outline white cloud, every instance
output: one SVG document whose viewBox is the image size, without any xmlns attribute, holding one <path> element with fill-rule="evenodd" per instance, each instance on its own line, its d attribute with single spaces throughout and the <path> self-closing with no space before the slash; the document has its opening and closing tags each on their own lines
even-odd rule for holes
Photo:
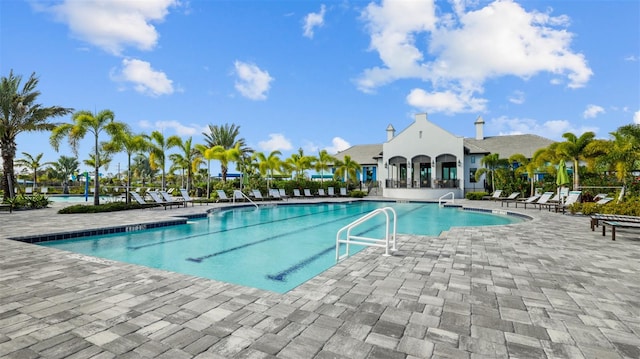
<svg viewBox="0 0 640 359">
<path fill-rule="evenodd" d="M 525 96 L 524 92 L 520 91 L 514 91 L 512 95 L 510 96 L 508 100 L 512 103 L 517 104 L 523 104 L 525 101 Z"/>
<path fill-rule="evenodd" d="M 162 131 L 166 129 L 173 129 L 177 135 L 182 136 L 192 136 L 198 134 L 202 132 L 200 128 L 197 125 L 189 126 L 184 125 L 179 122 L 174 120 L 168 121 L 157 121 L 153 123 L 146 120 L 142 120 L 137 123 L 141 128 L 146 129 L 158 130 Z"/>
<path fill-rule="evenodd" d="M 164 20 L 169 11 L 170 7 L 179 5 L 178 0 L 147 0 L 143 1 L 113 0 L 79 1 L 65 0 L 63 2 L 45 9 L 54 13 L 60 21 L 68 25 L 73 35 L 110 53 L 120 55 L 123 49 L 129 45 L 141 50 L 149 50 L 155 47 L 159 36 L 153 24 Z"/>
<path fill-rule="evenodd" d="M 310 38 L 313 38 L 314 34 L 314 29 L 317 27 L 322 27 L 324 24 L 324 17 L 326 13 L 326 6 L 322 3 L 320 10 L 320 12 L 316 13 L 310 13 L 305 16 L 304 21 L 303 32 L 303 36 Z"/>
<path fill-rule="evenodd" d="M 586 109 L 583 113 L 583 116 L 585 119 L 590 118 L 594 118 L 600 114 L 601 113 L 605 113 L 605 111 L 603 107 L 591 104 L 589 104 Z"/>
<path fill-rule="evenodd" d="M 422 89 L 412 89 L 407 98 L 407 103 L 423 111 L 430 113 L 440 112 L 447 113 L 475 113 L 485 111 L 487 100 L 478 98 L 471 97 L 470 94 L 456 93 L 448 90 L 443 92 L 432 92 L 428 93 Z"/>
<path fill-rule="evenodd" d="M 365 69 L 356 82 L 362 92 L 372 92 L 378 87 L 399 79 L 418 79 L 431 83 L 431 94 L 452 92 L 472 99 L 475 92 L 482 93 L 485 80 L 506 76 L 516 76 L 527 79 L 545 71 L 554 75 L 554 81 L 566 82 L 569 88 L 583 87 L 593 74 L 583 55 L 572 51 L 570 47 L 573 34 L 565 30 L 570 20 L 565 16 L 552 16 L 548 13 L 528 12 L 512 0 L 496 1 L 476 10 L 466 10 L 467 6 L 475 5 L 479 2 L 456 0 L 452 3 L 456 14 L 440 14 L 438 19 L 435 14 L 433 0 L 409 1 L 396 2 L 388 0 L 379 5 L 371 4 L 361 13 L 371 38 L 370 48 L 378 53 L 383 66 Z M 453 107 L 440 109 L 450 113 L 467 108 L 456 101 L 450 101 Z M 428 41 L 417 41 L 422 36 Z"/>
<path fill-rule="evenodd" d="M 640 124 L 640 111 L 636 111 L 633 116 L 633 122 L 636 124 Z"/>
<path fill-rule="evenodd" d="M 154 70 L 149 63 L 141 60 L 133 59 L 123 59 L 122 64 L 122 68 L 118 71 L 113 71 L 111 77 L 113 81 L 132 83 L 135 90 L 140 93 L 152 96 L 168 95 L 174 93 L 173 81 L 167 78 L 164 72 Z"/>
<path fill-rule="evenodd" d="M 258 147 L 263 151 L 270 152 L 278 150 L 283 151 L 291 150 L 293 147 L 290 141 L 282 134 L 269 134 L 269 140 L 259 142 Z"/>
<path fill-rule="evenodd" d="M 235 83 L 235 87 L 243 96 L 253 100 L 266 100 L 266 93 L 270 88 L 270 83 L 274 80 L 267 71 L 262 70 L 254 64 L 246 63 L 239 61 L 235 61 L 234 65 L 235 67 L 235 72 L 238 78 Z"/>
<path fill-rule="evenodd" d="M 636 62 L 638 61 L 638 57 L 635 55 L 630 55 L 624 58 L 625 61 Z"/>
<path fill-rule="evenodd" d="M 331 154 L 335 154 L 341 151 L 343 151 L 351 147 L 351 144 L 347 141 L 340 137 L 334 137 L 332 140 L 332 145 L 327 147 L 325 147 L 326 151 Z"/>
<path fill-rule="evenodd" d="M 568 120 L 551 120 L 540 123 L 534 119 L 518 118 L 509 118 L 505 116 L 496 118 L 492 119 L 487 122 L 485 134 L 507 135 L 512 134 L 534 134 L 557 141 L 563 141 L 562 134 L 567 132 L 571 132 L 579 136 L 583 133 L 589 131 L 598 132 L 598 128 L 591 126 L 574 127 Z"/>
</svg>

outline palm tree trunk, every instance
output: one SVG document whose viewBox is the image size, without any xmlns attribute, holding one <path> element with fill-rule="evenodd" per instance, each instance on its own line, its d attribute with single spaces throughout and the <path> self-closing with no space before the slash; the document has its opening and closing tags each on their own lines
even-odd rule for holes
<svg viewBox="0 0 640 359">
<path fill-rule="evenodd" d="M 10 145 L 10 143 L 7 139 L 3 139 L 4 146 L 0 150 L 2 154 L 4 176 L 3 177 L 3 188 L 4 192 L 3 199 L 4 200 L 15 197 L 15 179 L 14 170 L 15 146 Z"/>
<path fill-rule="evenodd" d="M 579 161 L 578 159 L 574 159 L 574 166 L 573 171 L 574 175 L 573 180 L 573 190 L 578 190 L 579 186 L 579 175 L 578 171 Z"/>
<path fill-rule="evenodd" d="M 99 156 L 98 139 L 98 135 L 96 132 L 95 139 L 95 161 L 94 182 L 95 180 L 94 189 L 94 205 L 97 205 L 96 206 L 100 204 L 99 198 L 99 192 L 100 188 L 99 181 L 99 171 L 100 161 Z"/>
<path fill-rule="evenodd" d="M 125 191 L 126 198 L 125 200 L 126 204 L 130 204 L 130 195 L 129 195 L 131 180 L 131 154 L 128 154 L 128 167 L 127 171 L 128 175 L 127 180 L 127 187 Z"/>
</svg>

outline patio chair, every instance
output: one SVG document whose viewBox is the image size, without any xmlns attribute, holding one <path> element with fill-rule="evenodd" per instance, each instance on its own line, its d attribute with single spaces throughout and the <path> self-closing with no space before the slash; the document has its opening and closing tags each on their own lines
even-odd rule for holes
<svg viewBox="0 0 640 359">
<path fill-rule="evenodd" d="M 328 187 L 327 190 L 328 196 L 333 197 L 337 196 L 336 195 L 334 189 L 334 187 Z"/>
<path fill-rule="evenodd" d="M 310 189 L 306 188 L 302 191 L 304 191 L 304 197 L 307 198 L 313 198 L 313 196 L 310 191 Z"/>
<path fill-rule="evenodd" d="M 640 217 L 636 216 L 623 215 L 609 214 L 602 214 L 598 213 L 590 216 L 590 222 L 591 230 L 594 231 L 596 226 L 597 228 L 601 222 L 609 221 L 612 222 L 623 222 L 636 223 L 640 224 Z"/>
<path fill-rule="evenodd" d="M 228 202 L 232 200 L 226 195 L 226 194 L 223 190 L 216 190 L 216 192 L 218 196 L 218 202 Z"/>
<path fill-rule="evenodd" d="M 275 200 L 282 200 L 282 197 L 281 197 L 278 189 L 269 189 L 269 197 Z"/>
<path fill-rule="evenodd" d="M 498 198 L 501 202 L 501 206 L 502 206 L 506 203 L 508 208 L 508 203 L 511 202 L 515 202 L 519 196 L 520 194 L 520 192 L 513 192 L 507 197 L 502 197 Z"/>
<path fill-rule="evenodd" d="M 286 193 L 285 189 L 278 189 L 279 194 L 282 199 L 288 199 L 289 197 Z"/>
<path fill-rule="evenodd" d="M 25 195 L 33 195 L 33 187 L 26 187 L 25 190 Z"/>
<path fill-rule="evenodd" d="M 538 201 L 531 203 L 534 207 L 538 207 L 538 209 L 542 210 L 542 207 L 549 207 L 554 205 L 553 203 L 549 203 L 550 199 L 554 196 L 554 192 L 549 191 L 542 194 Z M 525 207 L 526 209 L 526 205 L 525 203 Z"/>
<path fill-rule="evenodd" d="M 190 196 L 187 190 L 185 189 L 181 189 L 179 190 L 180 194 L 180 197 L 182 198 L 178 198 L 178 201 L 180 201 L 184 202 L 184 206 L 187 207 L 187 204 L 190 203 L 194 206 L 195 200 L 192 198 Z"/>
<path fill-rule="evenodd" d="M 528 203 L 529 204 L 533 204 L 542 196 L 538 195 L 534 195 L 529 197 L 528 198 L 517 201 L 515 201 L 515 206 L 517 209 L 518 203 L 523 203 L 524 205 L 525 210 Z M 508 203 L 507 206 L 508 208 Z"/>
<path fill-rule="evenodd" d="M 581 191 L 570 191 L 569 194 L 566 199 L 563 203 L 556 204 L 554 207 L 556 213 L 562 210 L 562 213 L 565 213 L 565 210 L 571 206 L 572 204 L 577 203 L 579 202 L 581 194 Z"/>
<path fill-rule="evenodd" d="M 347 190 L 345 187 L 341 187 L 339 192 L 340 196 L 345 197 L 349 196 L 348 195 Z"/>
<path fill-rule="evenodd" d="M 318 196 L 321 197 L 325 197 L 328 195 L 324 192 L 326 191 L 322 188 L 319 188 L 318 191 Z"/>
<path fill-rule="evenodd" d="M 502 193 L 502 190 L 495 190 L 492 195 L 488 196 L 483 196 L 482 199 L 485 200 L 494 200 L 499 199 Z"/>
<path fill-rule="evenodd" d="M 302 196 L 299 189 L 293 189 L 293 197 L 300 198 L 302 198 Z"/>
<path fill-rule="evenodd" d="M 175 201 L 173 201 L 169 202 L 164 200 L 159 196 L 158 192 L 153 191 L 149 191 L 151 192 L 148 192 L 149 196 L 158 204 L 163 206 L 166 210 L 167 207 L 180 206 L 182 205 L 182 203 Z"/>
<path fill-rule="evenodd" d="M 44 195 L 48 193 L 48 187 L 41 187 L 40 192 L 40 193 Z"/>
<path fill-rule="evenodd" d="M 599 205 L 603 205 L 608 203 L 614 200 L 614 198 L 610 197 L 604 197 L 595 202 L 595 203 Z"/>
<path fill-rule="evenodd" d="M 246 200 L 245 196 L 243 192 L 239 190 L 234 190 L 233 193 L 233 201 L 244 201 Z"/>
<path fill-rule="evenodd" d="M 138 204 L 148 207 L 156 206 L 157 204 L 152 202 L 148 202 L 143 199 L 138 192 L 132 191 L 134 192 L 130 192 L 130 194 Z"/>
<path fill-rule="evenodd" d="M 257 189 L 253 189 L 252 192 L 253 197 L 257 200 L 264 201 L 265 199 L 262 195 L 260 191 Z"/>
</svg>

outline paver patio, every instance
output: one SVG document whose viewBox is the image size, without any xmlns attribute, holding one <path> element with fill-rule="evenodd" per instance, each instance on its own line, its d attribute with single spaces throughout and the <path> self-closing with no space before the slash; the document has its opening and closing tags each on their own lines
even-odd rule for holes
<svg viewBox="0 0 640 359">
<path fill-rule="evenodd" d="M 72 253 L 10 240 L 14 237 L 126 225 L 138 225 L 173 219 L 186 213 L 204 213 L 211 205 L 174 209 L 151 209 L 99 214 L 59 215 L 57 203 L 53 208 L 32 211 L 0 212 L 0 358 L 429 358 L 640 358 L 640 239 L 637 232 L 619 230 L 615 242 L 590 229 L 587 217 L 557 214 L 535 209 L 508 209 L 534 217 L 528 222 L 504 226 L 453 228 L 437 237 L 400 235 L 399 250 L 393 257 L 381 257 L 382 249 L 367 249 L 349 258 L 292 291 L 281 294 Z M 466 206 L 501 209 L 498 203 L 458 201 Z"/>
</svg>

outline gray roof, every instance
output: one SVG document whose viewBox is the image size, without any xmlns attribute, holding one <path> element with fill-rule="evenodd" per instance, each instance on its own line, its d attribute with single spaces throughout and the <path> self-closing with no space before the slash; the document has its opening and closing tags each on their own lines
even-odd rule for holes
<svg viewBox="0 0 640 359">
<path fill-rule="evenodd" d="M 382 150 L 383 148 L 382 144 L 370 144 L 366 145 L 356 145 L 349 148 L 334 155 L 334 157 L 342 161 L 346 155 L 350 156 L 352 160 L 356 162 L 361 165 L 373 165 L 377 164 L 376 158 L 381 157 Z"/>
<path fill-rule="evenodd" d="M 464 143 L 465 147 L 469 154 L 477 154 L 498 153 L 500 158 L 508 158 L 515 154 L 522 154 L 528 158 L 532 158 L 534 153 L 539 149 L 547 147 L 555 141 L 539 136 L 530 134 L 524 134 L 520 135 L 509 135 L 486 137 L 482 140 L 477 140 L 474 138 L 465 138 Z"/>
</svg>

